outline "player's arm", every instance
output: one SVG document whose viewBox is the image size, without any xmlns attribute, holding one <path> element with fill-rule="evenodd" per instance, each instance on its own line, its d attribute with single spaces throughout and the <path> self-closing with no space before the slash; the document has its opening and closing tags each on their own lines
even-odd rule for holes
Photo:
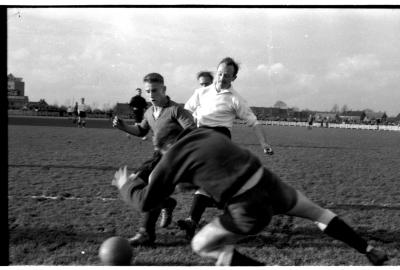
<svg viewBox="0 0 400 270">
<path fill-rule="evenodd" d="M 271 145 L 268 144 L 266 138 L 267 137 L 264 129 L 261 124 L 257 121 L 254 125 L 253 128 L 260 143 L 263 149 L 264 154 L 272 155 L 274 153 L 272 148 Z"/>
<path fill-rule="evenodd" d="M 266 133 L 263 127 L 260 122 L 259 122 L 251 109 L 247 104 L 245 100 L 238 95 L 234 100 L 233 103 L 235 107 L 236 113 L 239 118 L 246 121 L 249 126 L 252 127 L 256 135 L 263 150 L 264 154 L 272 155 L 274 153 L 272 148 L 270 144 L 268 142 Z"/>
<path fill-rule="evenodd" d="M 142 199 L 145 195 L 147 187 L 147 183 L 136 175 L 134 174 L 128 176 L 127 169 L 126 165 L 125 167 L 119 169 L 115 174 L 111 184 L 116 187 L 117 187 L 121 195 L 123 200 L 129 205 L 135 209 L 141 211 L 141 203 Z"/>
<path fill-rule="evenodd" d="M 149 127 L 146 120 L 145 119 L 138 125 L 129 125 L 124 121 L 120 118 L 117 116 L 115 116 L 113 120 L 113 127 L 117 128 L 128 133 L 132 135 L 141 137 L 146 135 L 148 133 L 149 129 Z"/>
<path fill-rule="evenodd" d="M 157 176 L 153 176 L 153 172 L 149 178 L 149 184 L 134 174 L 128 176 L 126 165 L 124 168 L 120 168 L 115 174 L 112 184 L 118 188 L 121 194 L 122 198 L 127 204 L 140 211 L 145 212 L 161 206 L 165 198 L 174 192 L 174 186 L 167 182 L 162 169 L 158 169 Z M 154 173 L 157 169 L 157 166 L 153 171 Z"/>
<path fill-rule="evenodd" d="M 195 112 L 199 104 L 199 102 L 198 93 L 196 89 L 193 94 L 187 101 L 184 106 L 184 110 L 185 109 L 192 113 Z"/>
<path fill-rule="evenodd" d="M 192 113 L 180 106 L 178 106 L 176 110 L 176 116 L 175 116 L 177 120 L 183 129 L 192 128 L 196 128 L 196 125 Z"/>
</svg>

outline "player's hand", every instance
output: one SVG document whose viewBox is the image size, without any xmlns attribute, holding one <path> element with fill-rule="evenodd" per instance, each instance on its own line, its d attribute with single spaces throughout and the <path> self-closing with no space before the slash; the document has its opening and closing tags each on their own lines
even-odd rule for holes
<svg viewBox="0 0 400 270">
<path fill-rule="evenodd" d="M 118 118 L 118 116 L 116 116 L 113 118 L 113 122 L 112 123 L 114 128 L 123 129 L 124 124 L 122 120 L 123 119 Z"/>
<path fill-rule="evenodd" d="M 273 155 L 274 153 L 274 152 L 271 146 L 267 145 L 263 147 L 263 151 L 265 155 Z"/>
<path fill-rule="evenodd" d="M 131 176 L 128 177 L 127 166 L 122 167 L 124 168 L 119 168 L 119 170 L 114 174 L 114 178 L 112 180 L 111 184 L 119 189 L 126 183 Z"/>
</svg>

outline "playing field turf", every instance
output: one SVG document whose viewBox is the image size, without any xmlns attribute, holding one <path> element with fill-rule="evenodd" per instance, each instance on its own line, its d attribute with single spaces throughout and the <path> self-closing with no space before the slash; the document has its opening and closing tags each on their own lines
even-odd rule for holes
<svg viewBox="0 0 400 270">
<path fill-rule="evenodd" d="M 9 249 L 11 265 L 100 265 L 97 255 L 100 244 L 110 236 L 131 237 L 139 226 L 139 213 L 132 210 L 119 199 L 117 190 L 110 185 L 114 173 L 120 166 L 127 165 L 131 171 L 152 155 L 151 139 L 145 141 L 111 128 L 111 123 L 88 121 L 88 129 L 78 129 L 68 122 L 58 125 L 56 120 L 43 120 L 41 125 L 33 125 L 35 121 L 10 119 L 8 127 L 8 173 Z M 337 129 L 264 126 L 276 155 L 264 157 L 252 129 L 238 125 L 232 130 L 233 140 L 257 154 L 265 165 L 290 184 L 304 192 L 312 199 L 336 212 L 372 243 L 385 249 L 390 257 L 389 265 L 400 265 L 400 172 L 399 168 L 400 152 L 400 136 L 399 132 Z M 261 234 L 242 241 L 239 250 L 271 265 L 369 265 L 366 258 L 345 245 L 324 235 L 310 222 L 295 218 L 292 223 L 286 218 L 277 216 Z M 189 244 L 176 226 L 172 224 L 168 229 L 157 229 L 156 247 L 135 247 L 132 264 L 165 266 L 170 265 L 213 265 L 213 261 L 201 258 L 192 252 Z M 192 191 L 173 194 L 179 203 L 174 213 L 174 220 L 186 217 L 191 203 Z M 220 211 L 209 208 L 203 218 L 203 225 Z"/>
</svg>

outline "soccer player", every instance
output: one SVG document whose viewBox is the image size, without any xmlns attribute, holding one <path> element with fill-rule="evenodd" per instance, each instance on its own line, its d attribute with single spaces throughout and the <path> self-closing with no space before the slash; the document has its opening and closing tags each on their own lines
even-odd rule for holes
<svg viewBox="0 0 400 270">
<path fill-rule="evenodd" d="M 315 119 L 315 118 L 311 113 L 308 118 L 308 129 L 311 130 L 313 125 L 313 123 Z"/>
<path fill-rule="evenodd" d="M 77 123 L 78 115 L 78 106 L 79 106 L 78 102 L 75 102 L 75 104 L 73 110 L 73 114 L 74 118 L 73 120 L 73 124 L 76 124 Z"/>
<path fill-rule="evenodd" d="M 145 99 L 141 96 L 142 92 L 142 90 L 141 88 L 137 88 L 136 90 L 137 94 L 130 99 L 129 105 L 132 110 L 132 115 L 135 122 L 135 123 L 139 123 L 143 120 L 143 116 L 146 108 L 147 108 L 147 103 Z M 147 138 L 145 135 L 143 138 L 142 136 L 142 140 L 146 140 Z"/>
<path fill-rule="evenodd" d="M 213 84 L 195 90 L 194 93 L 185 104 L 185 108 L 192 112 L 198 126 L 214 129 L 223 133 L 231 139 L 231 131 L 235 118 L 239 118 L 245 120 L 249 126 L 253 127 L 257 137 L 265 154 L 273 154 L 273 150 L 267 141 L 265 132 L 247 103 L 238 93 L 233 87 L 232 84 L 237 77 L 239 66 L 232 58 L 226 57 L 220 61 L 217 67 L 216 78 Z M 188 219 L 178 220 L 178 226 L 185 231 L 188 239 L 192 238 L 201 218 L 206 208 L 214 205 L 214 203 L 208 194 L 201 189 L 195 192 Z"/>
<path fill-rule="evenodd" d="M 263 166 L 260 160 L 247 149 L 241 148 L 233 143 L 225 135 L 203 128 L 182 131 L 173 126 L 169 126 L 155 136 L 155 143 L 164 155 L 152 172 L 147 183 L 135 175 L 128 176 L 126 166 L 115 173 L 112 184 L 118 188 L 124 201 L 133 207 L 142 211 L 147 211 L 159 207 L 163 200 L 172 194 L 177 184 L 181 182 L 190 182 L 206 191 L 225 212 L 205 226 L 193 237 L 191 244 L 193 251 L 203 257 L 215 258 L 217 266 L 239 265 L 246 266 L 262 265 L 262 263 L 237 251 L 236 246 L 237 242 L 249 235 L 254 235 L 260 232 L 267 226 L 274 215 L 283 214 L 304 218 L 312 221 L 326 234 L 347 244 L 366 256 L 373 265 L 382 265 L 388 258 L 385 252 L 370 245 L 362 238 L 347 224 L 333 212 L 314 203 L 299 191 L 285 183 L 276 175 Z"/>
<path fill-rule="evenodd" d="M 116 115 L 113 120 L 113 126 L 130 134 L 141 137 L 145 136 L 151 129 L 155 137 L 167 125 L 174 125 L 177 129 L 182 130 L 188 128 L 196 128 L 192 115 L 181 106 L 170 99 L 166 94 L 166 87 L 164 84 L 164 79 L 159 73 L 150 73 L 144 77 L 144 89 L 148 97 L 152 104 L 146 111 L 141 122 L 135 125 L 128 125 Z M 166 198 L 160 207 L 144 213 L 141 225 L 137 234 L 129 240 L 131 245 L 146 244 L 153 244 L 156 238 L 155 229 L 157 220 L 161 212 L 160 227 L 166 227 L 172 222 L 172 212 L 176 205 L 176 201 L 172 198 Z M 151 172 L 161 157 L 161 155 L 156 147 L 152 158 L 144 163 L 138 170 L 136 174 L 145 180 L 147 180 Z"/>
<path fill-rule="evenodd" d="M 87 115 L 86 114 L 89 109 L 89 106 L 85 104 L 85 99 L 83 98 L 81 98 L 81 104 L 79 104 L 77 109 L 78 113 L 78 127 L 81 128 L 85 128 L 86 126 L 86 119 Z"/>
<path fill-rule="evenodd" d="M 214 78 L 213 77 L 212 73 L 208 71 L 200 71 L 197 75 L 197 79 L 201 87 L 206 87 L 212 84 Z"/>
</svg>

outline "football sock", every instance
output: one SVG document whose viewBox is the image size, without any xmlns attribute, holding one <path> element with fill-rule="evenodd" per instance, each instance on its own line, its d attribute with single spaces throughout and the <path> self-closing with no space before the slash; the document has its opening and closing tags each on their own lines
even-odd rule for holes
<svg viewBox="0 0 400 270">
<path fill-rule="evenodd" d="M 200 220 L 202 215 L 207 207 L 210 207 L 214 205 L 214 201 L 209 197 L 205 195 L 199 194 L 195 194 L 193 200 L 192 205 L 190 211 L 190 218 L 197 224 L 198 224 Z"/>
<path fill-rule="evenodd" d="M 174 198 L 168 197 L 167 200 L 166 198 L 162 204 L 162 208 L 174 208 L 176 206 L 177 202 Z"/>
<path fill-rule="evenodd" d="M 263 266 L 264 264 L 243 254 L 240 253 L 236 250 L 234 250 L 233 253 L 230 266 Z"/>
<path fill-rule="evenodd" d="M 359 236 L 350 226 L 346 224 L 343 220 L 336 216 L 330 221 L 324 231 L 328 235 L 345 243 L 354 248 L 361 253 L 366 254 L 368 245 L 366 241 Z"/>
<path fill-rule="evenodd" d="M 146 232 L 150 235 L 155 235 L 155 231 L 156 223 L 161 211 L 161 208 L 157 208 L 148 212 L 144 212 L 142 218 L 142 225 L 141 227 L 145 228 Z"/>
</svg>

